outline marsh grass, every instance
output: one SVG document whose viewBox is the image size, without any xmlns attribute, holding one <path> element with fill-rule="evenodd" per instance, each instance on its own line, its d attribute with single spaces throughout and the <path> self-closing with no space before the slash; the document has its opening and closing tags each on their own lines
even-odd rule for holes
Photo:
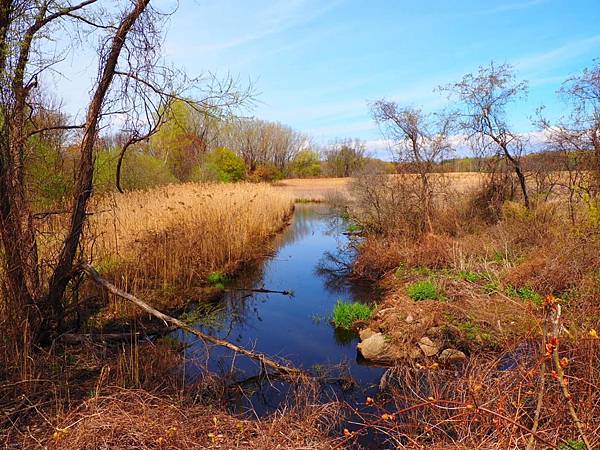
<svg viewBox="0 0 600 450">
<path fill-rule="evenodd" d="M 120 287 L 129 290 L 144 288 L 164 288 L 207 284 L 223 285 L 227 277 L 244 263 L 261 257 L 267 251 L 265 247 L 267 240 L 285 225 L 293 209 L 292 198 L 270 186 L 246 183 L 228 184 L 195 184 L 189 183 L 133 192 L 101 199 L 97 207 L 103 213 L 92 216 L 87 250 L 95 265 L 105 268 L 107 273 Z"/>
<path fill-rule="evenodd" d="M 338 300 L 334 307 L 333 312 L 332 320 L 335 326 L 339 328 L 351 329 L 356 321 L 367 321 L 372 315 L 374 308 L 369 305 L 361 303 L 349 303 Z"/>
</svg>

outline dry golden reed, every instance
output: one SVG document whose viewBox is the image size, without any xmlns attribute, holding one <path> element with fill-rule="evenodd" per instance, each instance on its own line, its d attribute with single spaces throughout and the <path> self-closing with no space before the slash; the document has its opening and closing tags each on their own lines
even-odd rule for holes
<svg viewBox="0 0 600 450">
<path fill-rule="evenodd" d="M 90 221 L 90 236 L 94 237 L 88 244 L 88 252 L 94 263 L 105 274 L 110 275 L 120 284 L 130 285 L 140 283 L 157 287 L 166 287 L 174 285 L 186 285 L 204 279 L 209 273 L 217 271 L 227 273 L 236 269 L 241 263 L 254 259 L 265 246 L 265 240 L 282 228 L 292 211 L 293 203 L 290 196 L 270 186 L 246 183 L 232 184 L 198 184 L 190 183 L 108 196 L 100 200 L 95 209 L 105 212 L 94 215 Z"/>
</svg>

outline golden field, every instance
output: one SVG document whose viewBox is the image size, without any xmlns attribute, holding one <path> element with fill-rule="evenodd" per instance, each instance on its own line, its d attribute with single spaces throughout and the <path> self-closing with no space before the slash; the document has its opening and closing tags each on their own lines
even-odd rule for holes
<svg viewBox="0 0 600 450">
<path fill-rule="evenodd" d="M 353 178 L 314 178 L 310 179 L 287 179 L 279 181 L 273 184 L 279 190 L 287 193 L 297 200 L 326 201 L 333 198 L 340 198 L 347 199 L 351 198 L 351 186 Z M 474 172 L 457 172 L 444 174 L 448 181 L 451 188 L 459 192 L 465 192 L 476 187 L 482 178 L 482 174 Z M 394 177 L 394 175 L 386 175 L 389 177 Z"/>
</svg>

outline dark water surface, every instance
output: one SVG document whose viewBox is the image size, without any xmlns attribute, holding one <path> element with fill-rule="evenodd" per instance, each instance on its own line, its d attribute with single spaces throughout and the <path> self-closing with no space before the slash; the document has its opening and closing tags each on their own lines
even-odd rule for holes
<svg viewBox="0 0 600 450">
<path fill-rule="evenodd" d="M 323 388 L 323 398 L 342 398 L 351 402 L 364 402 L 365 396 L 373 391 L 382 376 L 383 369 L 366 365 L 358 358 L 356 347 L 359 339 L 355 334 L 336 329 L 330 322 L 332 311 L 337 300 L 367 302 L 375 301 L 377 296 L 370 285 L 349 280 L 345 268 L 354 256 L 349 247 L 349 238 L 342 234 L 347 225 L 332 215 L 330 209 L 326 205 L 298 204 L 291 224 L 278 238 L 274 255 L 226 285 L 230 288 L 267 288 L 272 290 L 293 291 L 293 296 L 235 291 L 226 292 L 220 300 L 211 304 L 211 309 L 198 315 L 204 318 L 196 326 L 199 330 L 231 341 L 240 346 L 258 351 L 275 358 L 283 358 L 295 366 L 319 373 L 334 365 L 344 364 L 357 385 L 352 389 L 342 383 L 333 383 Z M 256 362 L 220 347 L 212 347 L 208 349 L 194 338 L 180 334 L 181 339 L 188 341 L 187 359 L 199 361 L 198 366 L 191 363 L 186 366 L 186 376 L 192 382 L 201 372 L 200 366 L 207 365 L 209 370 L 229 375 L 232 383 L 245 381 L 261 372 Z M 274 411 L 288 396 L 289 387 L 284 381 L 264 380 L 244 383 L 239 398 L 232 400 L 232 409 L 241 412 L 251 410 L 259 416 Z"/>
</svg>

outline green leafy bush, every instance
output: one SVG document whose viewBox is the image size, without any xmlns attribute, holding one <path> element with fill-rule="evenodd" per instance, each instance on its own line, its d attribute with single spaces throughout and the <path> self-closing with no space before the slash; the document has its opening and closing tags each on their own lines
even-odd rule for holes
<svg viewBox="0 0 600 450">
<path fill-rule="evenodd" d="M 438 288 L 434 282 L 430 280 L 426 280 L 424 281 L 420 281 L 412 284 L 408 287 L 407 292 L 408 296 L 413 300 L 417 301 L 426 300 L 439 300 L 442 296 Z"/>
<path fill-rule="evenodd" d="M 360 303 L 349 303 L 338 300 L 334 307 L 332 320 L 335 326 L 341 328 L 350 329 L 356 321 L 363 320 L 368 320 L 372 315 L 374 308 L 366 304 Z"/>
<path fill-rule="evenodd" d="M 145 189 L 153 187 L 178 182 L 177 178 L 172 174 L 166 164 L 159 158 L 141 152 L 132 148 L 126 154 L 122 163 L 121 180 L 121 186 L 126 190 L 130 190 Z M 97 153 L 94 166 L 94 187 L 96 192 L 104 192 L 111 191 L 116 189 L 116 171 L 119 151 L 114 149 L 112 150 L 102 150 Z"/>
<path fill-rule="evenodd" d="M 309 177 L 315 177 L 321 175 L 321 164 L 319 156 L 317 153 L 309 149 L 304 149 L 297 153 L 292 162 L 292 171 L 293 175 L 300 178 Z"/>
<path fill-rule="evenodd" d="M 197 181 L 209 181 L 232 182 L 243 180 L 246 174 L 246 166 L 243 160 L 233 151 L 225 147 L 219 147 L 208 153 L 205 157 L 201 165 L 196 168 L 192 178 Z"/>
</svg>

